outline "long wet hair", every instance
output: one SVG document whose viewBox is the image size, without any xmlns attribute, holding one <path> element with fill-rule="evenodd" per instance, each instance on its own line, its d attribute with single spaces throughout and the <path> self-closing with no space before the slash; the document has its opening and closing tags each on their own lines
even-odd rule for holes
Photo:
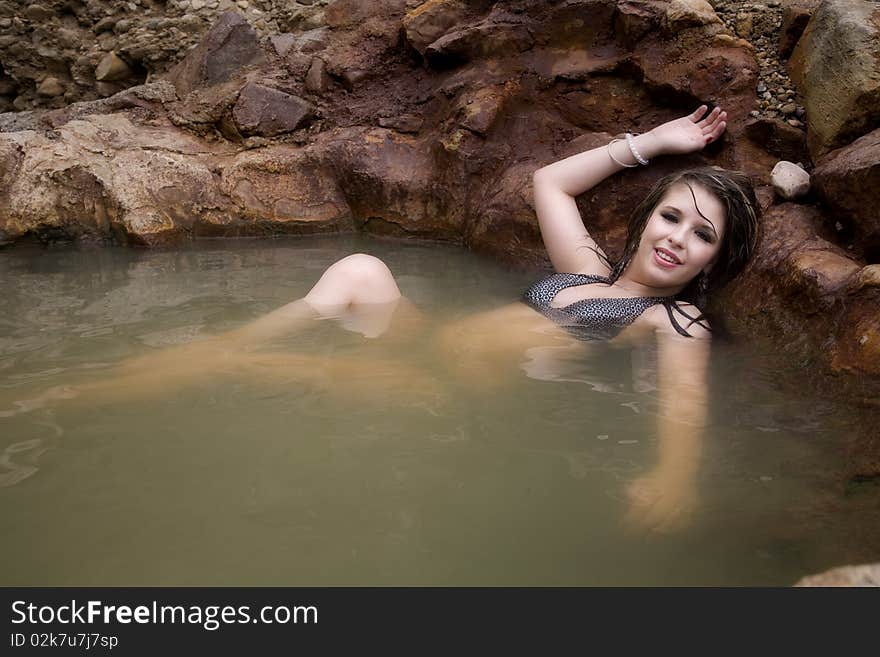
<svg viewBox="0 0 880 657">
<path fill-rule="evenodd" d="M 632 212 L 628 223 L 627 238 L 621 258 L 613 264 L 604 258 L 611 270 L 609 277 L 612 282 L 618 280 L 630 263 L 638 248 L 646 225 L 654 210 L 669 189 L 677 183 L 696 184 L 713 194 L 725 208 L 726 224 L 718 254 L 709 274 L 698 274 L 675 298 L 692 303 L 700 312 L 697 320 L 705 319 L 703 313 L 710 295 L 735 277 L 745 266 L 755 251 L 758 241 L 760 208 L 758 204 L 751 179 L 744 172 L 727 170 L 716 166 L 704 166 L 672 173 L 658 180 L 650 192 Z"/>
</svg>

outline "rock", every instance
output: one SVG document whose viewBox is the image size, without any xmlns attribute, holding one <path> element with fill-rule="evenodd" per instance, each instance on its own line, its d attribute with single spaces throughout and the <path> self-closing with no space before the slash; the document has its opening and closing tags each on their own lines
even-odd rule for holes
<svg viewBox="0 0 880 657">
<path fill-rule="evenodd" d="M 109 82 L 99 81 L 95 83 L 95 90 L 99 96 L 107 98 L 114 95 L 125 89 L 125 85 L 120 82 Z"/>
<path fill-rule="evenodd" d="M 705 0 L 672 0 L 668 5 L 665 16 L 667 28 L 674 33 L 690 27 L 701 27 L 711 25 L 723 26 L 722 22 L 711 5 Z"/>
<path fill-rule="evenodd" d="M 851 221 L 855 230 L 854 241 L 862 252 L 876 257 L 880 252 L 880 216 L 876 210 L 880 205 L 880 129 L 876 129 L 843 148 L 833 151 L 818 161 L 813 172 L 813 179 L 816 192 L 834 216 L 845 217 Z"/>
<path fill-rule="evenodd" d="M 621 40 L 626 47 L 632 49 L 648 33 L 659 28 L 661 20 L 665 19 L 665 13 L 662 9 L 662 5 L 644 2 L 622 2 L 617 5 L 614 20 L 615 31 L 620 34 Z"/>
<path fill-rule="evenodd" d="M 345 71 L 342 76 L 342 82 L 345 88 L 351 91 L 362 82 L 369 77 L 369 72 L 365 70 L 354 69 Z"/>
<path fill-rule="evenodd" d="M 133 72 L 126 62 L 117 56 L 115 52 L 108 52 L 101 60 L 95 70 L 95 79 L 101 81 L 113 81 L 122 80 L 132 76 Z"/>
<path fill-rule="evenodd" d="M 841 566 L 816 575 L 806 576 L 797 581 L 793 586 L 800 587 L 875 587 L 880 586 L 880 563 L 854 566 Z"/>
<path fill-rule="evenodd" d="M 348 28 L 368 21 L 375 16 L 392 16 L 398 19 L 402 17 L 406 9 L 406 0 L 334 0 L 325 8 L 324 17 L 327 24 L 333 28 Z"/>
<path fill-rule="evenodd" d="M 401 133 L 418 133 L 424 122 L 422 118 L 415 115 L 408 114 L 394 117 L 383 117 L 379 119 L 379 125 L 384 128 L 389 128 Z"/>
<path fill-rule="evenodd" d="M 789 63 L 790 74 L 803 98 L 809 120 L 807 124 L 807 140 L 814 160 L 831 150 L 846 145 L 858 137 L 880 126 L 880 55 L 880 5 L 864 0 L 822 0 L 792 54 Z"/>
<path fill-rule="evenodd" d="M 268 226 L 275 232 L 304 234 L 353 230 L 352 213 L 337 182 L 320 163 L 321 157 L 297 147 L 278 145 L 266 148 L 239 153 L 223 168 L 220 191 L 233 201 L 233 207 L 251 222 Z M 213 234 L 223 234 L 223 227 L 211 228 Z M 203 227 L 201 233 L 206 234 L 208 227 Z"/>
<path fill-rule="evenodd" d="M 248 83 L 242 90 L 233 109 L 233 115 L 237 128 L 242 135 L 257 135 L 267 137 L 293 131 L 302 125 L 312 113 L 312 109 L 304 100 L 289 94 L 253 83 Z"/>
<path fill-rule="evenodd" d="M 771 183 L 776 193 L 782 198 L 786 200 L 796 200 L 808 195 L 810 188 L 810 178 L 809 174 L 796 164 L 786 161 L 779 161 L 771 172 Z"/>
<path fill-rule="evenodd" d="M 328 28 L 323 27 L 309 30 L 301 33 L 297 36 L 295 44 L 296 49 L 300 52 L 306 54 L 318 52 L 325 49 L 330 36 Z"/>
<path fill-rule="evenodd" d="M 874 264 L 863 267 L 850 285 L 850 289 L 854 291 L 859 291 L 865 288 L 880 288 L 880 265 Z"/>
<path fill-rule="evenodd" d="M 56 78 L 51 76 L 44 79 L 37 87 L 36 92 L 38 95 L 46 97 L 56 97 L 64 94 L 65 90 L 65 86 Z"/>
<path fill-rule="evenodd" d="M 296 42 L 296 35 L 289 33 L 271 36 L 270 40 L 275 51 L 280 57 L 284 57 Z"/>
<path fill-rule="evenodd" d="M 802 35 L 820 0 L 787 0 L 782 7 L 782 17 L 779 35 L 778 48 L 779 56 L 784 59 L 789 58 L 797 43 Z"/>
<path fill-rule="evenodd" d="M 728 115 L 727 138 L 735 139 L 749 112 L 754 106 L 754 97 L 758 74 L 758 67 L 751 52 L 747 49 L 739 47 L 712 46 L 705 49 L 701 30 L 695 29 L 693 36 L 685 33 L 676 36 L 672 42 L 648 38 L 637 46 L 634 54 L 638 58 L 633 62 L 641 70 L 647 87 L 660 93 L 695 99 L 724 99 L 724 107 Z"/>
<path fill-rule="evenodd" d="M 467 96 L 461 109 L 459 123 L 465 128 L 483 136 L 487 135 L 497 118 L 507 95 L 504 88 L 487 87 L 478 90 L 474 93 Z"/>
<path fill-rule="evenodd" d="M 485 21 L 477 25 L 452 31 L 433 42 L 425 49 L 425 55 L 432 66 L 444 67 L 482 58 L 503 55 L 511 56 L 526 51 L 534 45 L 534 40 L 527 26 L 512 24 L 500 24 L 489 21 Z"/>
<path fill-rule="evenodd" d="M 330 84 L 330 79 L 325 70 L 325 64 L 323 60 L 316 57 L 312 61 L 305 79 L 305 85 L 307 90 L 319 94 L 327 90 Z"/>
<path fill-rule="evenodd" d="M 26 234 L 49 234 L 69 239 L 110 239 L 136 245 L 156 246 L 180 243 L 198 235 L 263 235 L 275 233 L 308 233 L 351 229 L 351 213 L 337 185 L 313 155 L 298 148 L 281 146 L 241 153 L 214 147 L 176 128 L 138 127 L 120 113 L 69 121 L 50 139 L 34 131 L 0 134 L 0 227 L 12 240 Z M 15 178 L 15 186 L 6 184 Z"/>
<path fill-rule="evenodd" d="M 426 2 L 409 11 L 403 19 L 403 27 L 407 41 L 415 50 L 424 55 L 426 47 L 445 34 L 467 14 L 467 6 L 460 0 L 435 0 L 431 2 Z"/>
<path fill-rule="evenodd" d="M 880 374 L 880 342 L 860 342 L 861 336 L 871 331 L 870 322 L 880 322 L 880 295 L 875 292 L 853 294 L 851 285 L 863 268 L 843 250 L 815 235 L 823 216 L 814 208 L 783 202 L 768 209 L 762 220 L 763 239 L 748 269 L 725 288 L 712 303 L 728 308 L 724 322 L 733 333 L 748 333 L 752 339 L 773 339 L 782 354 L 790 358 L 809 358 L 826 371 L 871 373 Z"/>
<path fill-rule="evenodd" d="M 174 84 L 179 96 L 183 97 L 195 89 L 215 85 L 229 80 L 239 74 L 242 68 L 260 63 L 264 57 L 253 28 L 237 13 L 231 11 L 223 14 L 193 51 L 188 54 L 168 75 L 168 79 Z"/>
<path fill-rule="evenodd" d="M 381 128 L 337 130 L 329 139 L 325 152 L 334 169 L 339 172 L 338 182 L 358 224 L 369 232 L 386 235 L 422 237 L 432 235 L 440 239 L 451 239 L 456 233 L 456 227 L 447 214 L 442 195 L 438 194 L 432 183 L 432 160 L 429 147 L 412 137 Z"/>
<path fill-rule="evenodd" d="M 135 24 L 133 20 L 129 19 L 120 19 L 114 24 L 113 29 L 115 34 L 123 34 L 127 32 L 132 29 Z"/>
<path fill-rule="evenodd" d="M 27 6 L 24 13 L 29 20 L 41 23 L 51 20 L 54 15 L 53 11 L 39 4 L 32 4 Z"/>
<path fill-rule="evenodd" d="M 781 160 L 787 160 L 791 162 L 808 162 L 810 157 L 804 132 L 790 126 L 785 122 L 778 119 L 759 118 L 746 120 L 745 129 L 745 134 L 750 140 Z"/>
<path fill-rule="evenodd" d="M 328 36 L 328 32 L 327 28 L 318 28 L 298 34 L 287 33 L 271 37 L 270 40 L 276 52 L 280 57 L 284 57 L 293 52 L 307 54 L 321 51 L 326 47 Z"/>
</svg>

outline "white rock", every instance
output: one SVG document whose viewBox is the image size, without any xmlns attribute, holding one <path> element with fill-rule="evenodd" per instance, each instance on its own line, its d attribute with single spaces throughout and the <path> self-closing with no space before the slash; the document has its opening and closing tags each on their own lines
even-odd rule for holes
<svg viewBox="0 0 880 657">
<path fill-rule="evenodd" d="M 787 200 L 795 200 L 804 196 L 810 191 L 810 178 L 809 174 L 796 164 L 786 161 L 779 161 L 772 170 L 771 175 L 771 183 L 776 193 L 781 197 Z"/>
</svg>

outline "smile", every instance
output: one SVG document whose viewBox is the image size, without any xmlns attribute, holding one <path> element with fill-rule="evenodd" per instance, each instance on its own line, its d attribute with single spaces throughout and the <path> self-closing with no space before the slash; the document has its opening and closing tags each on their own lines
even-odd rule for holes
<svg viewBox="0 0 880 657">
<path fill-rule="evenodd" d="M 654 258 L 657 263 L 664 267 L 669 268 L 679 266 L 681 263 L 675 256 L 667 251 L 659 249 L 654 249 Z"/>
</svg>

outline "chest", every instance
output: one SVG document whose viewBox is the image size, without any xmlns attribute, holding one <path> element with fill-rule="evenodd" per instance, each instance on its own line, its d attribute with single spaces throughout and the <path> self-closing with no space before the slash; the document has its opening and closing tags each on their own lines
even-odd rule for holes
<svg viewBox="0 0 880 657">
<path fill-rule="evenodd" d="M 590 284 L 577 285 L 566 287 L 556 292 L 549 304 L 551 308 L 564 308 L 578 302 L 594 299 L 610 299 L 631 298 L 623 296 L 619 290 L 610 285 L 602 283 L 588 283 Z"/>
</svg>

